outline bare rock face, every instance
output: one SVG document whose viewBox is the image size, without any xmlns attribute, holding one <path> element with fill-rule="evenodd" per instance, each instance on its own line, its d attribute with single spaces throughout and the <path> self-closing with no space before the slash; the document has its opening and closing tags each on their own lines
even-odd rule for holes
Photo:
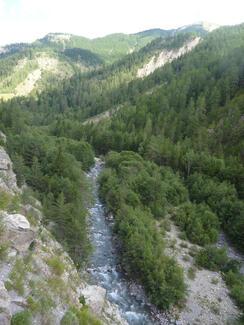
<svg viewBox="0 0 244 325">
<path fill-rule="evenodd" d="M 0 170 L 7 171 L 12 167 L 12 164 L 8 155 L 4 149 L 2 148 L 1 147 L 0 154 Z"/>
<path fill-rule="evenodd" d="M 164 50 L 158 55 L 154 55 L 150 60 L 150 61 L 137 71 L 137 77 L 139 78 L 143 78 L 149 75 L 155 71 L 157 69 L 163 66 L 167 63 L 171 62 L 176 59 L 191 51 L 196 45 L 198 45 L 201 40 L 201 37 L 197 37 L 186 43 L 183 46 L 178 49 L 172 50 Z"/>
<path fill-rule="evenodd" d="M 105 302 L 106 291 L 104 288 L 94 285 L 88 285 L 82 292 L 82 293 L 84 296 L 86 302 L 89 306 L 92 311 L 98 316 L 100 316 L 102 312 Z"/>
<path fill-rule="evenodd" d="M 1 308 L 0 319 L 0 324 L 3 325 L 10 325 L 10 318 L 11 320 L 10 311 L 10 298 L 6 289 L 3 282 L 1 280 L 0 282 L 0 304 Z"/>
<path fill-rule="evenodd" d="M 12 163 L 9 156 L 6 152 L 3 147 L 0 146 L 0 188 L 6 191 L 12 193 L 10 194 L 16 193 L 20 191 L 17 186 L 16 181 L 16 177 L 13 171 L 12 167 Z"/>
<path fill-rule="evenodd" d="M 26 217 L 20 214 L 9 214 L 4 212 L 3 214 L 2 212 L 2 218 L 5 228 L 5 234 L 6 240 L 9 240 L 12 247 L 13 248 L 20 252 L 26 251 L 35 237 L 35 233 L 30 227 L 30 225 Z"/>
</svg>

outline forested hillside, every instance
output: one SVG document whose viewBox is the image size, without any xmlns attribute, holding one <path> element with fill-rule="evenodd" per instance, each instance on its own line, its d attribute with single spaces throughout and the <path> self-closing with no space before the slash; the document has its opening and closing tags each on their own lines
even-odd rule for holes
<svg viewBox="0 0 244 325">
<path fill-rule="evenodd" d="M 42 38 L 30 44 L 23 43 L 19 44 L 8 45 L 0 49 L 0 98 L 7 99 L 17 96 L 23 96 L 33 94 L 37 91 L 42 91 L 58 83 L 63 79 L 69 78 L 75 73 L 83 73 L 97 68 L 107 63 L 110 63 L 121 58 L 127 54 L 135 51 L 144 46 L 157 36 L 149 32 L 145 35 L 134 35 L 116 34 L 93 40 L 79 36 L 57 33 L 49 34 Z M 165 35 L 169 34 L 165 30 Z"/>
<path fill-rule="evenodd" d="M 0 97 L 6 100 L 16 96 L 20 96 L 35 95 L 35 94 L 51 87 L 53 88 L 58 85 L 60 81 L 70 77 L 77 72 L 83 73 L 95 69 L 100 66 L 104 62 L 96 54 L 84 49 L 71 48 L 61 52 L 49 47 L 32 45 L 33 46 L 26 46 L 22 49 L 5 54 L 0 55 Z"/>
<path fill-rule="evenodd" d="M 0 104 L 0 127 L 8 136 L 8 149 L 14 163 L 19 185 L 26 183 L 31 186 L 38 198 L 42 200 L 48 224 L 52 224 L 52 232 L 63 243 L 77 264 L 86 259 L 90 249 L 86 227 L 86 210 L 88 199 L 88 186 L 84 174 L 93 164 L 95 155 L 105 155 L 105 168 L 100 179 L 100 195 L 108 211 L 115 216 L 115 233 L 119 241 L 122 264 L 128 275 L 142 283 L 150 300 L 161 309 L 166 309 L 183 302 L 187 293 L 181 269 L 174 258 L 167 256 L 164 240 L 166 224 L 160 234 L 156 225 L 168 218 L 181 230 L 184 239 L 203 248 L 196 258 L 198 265 L 212 269 L 221 252 L 211 250 L 222 230 L 240 251 L 244 252 L 244 123 L 244 24 L 237 26 L 220 28 L 210 33 L 190 29 L 183 33 L 174 32 L 166 37 L 162 31 L 155 30 L 135 37 L 156 38 L 145 46 L 141 43 L 134 53 L 128 54 L 116 61 L 84 74 L 76 73 L 73 77 L 59 82 L 55 88 L 28 98 L 19 97 Z M 137 78 L 137 70 L 162 51 L 179 49 L 188 41 L 198 37 L 202 38 L 195 47 L 143 78 Z M 221 271 L 231 292 L 240 308 L 244 309 L 244 281 L 238 270 L 238 265 L 227 260 L 214 266 Z M 82 55 L 88 54 L 88 64 L 100 64 L 99 57 L 103 58 L 104 52 L 97 51 L 96 56 L 90 56 L 90 52 L 66 49 L 63 54 L 75 61 Z M 95 123 L 83 123 L 87 118 L 108 110 L 114 110 L 111 117 Z M 107 48 L 114 42 L 105 37 L 102 47 Z M 74 48 L 80 46 L 82 40 L 71 39 Z M 95 50 L 91 45 L 83 46 L 88 51 Z M 6 62 L 6 74 L 10 70 Z M 50 38 L 39 41 L 50 42 Z"/>
<path fill-rule="evenodd" d="M 188 55 L 157 71 L 150 77 L 143 81 L 134 82 L 128 89 L 127 96 L 133 96 L 133 102 L 115 115 L 111 120 L 94 126 L 94 130 L 91 134 L 92 143 L 99 152 L 103 154 L 110 150 L 133 150 L 138 152 L 146 158 L 155 162 L 159 165 L 168 165 L 174 170 L 180 172 L 190 192 L 190 197 L 193 202 L 206 203 L 216 213 L 228 233 L 238 245 L 242 246 L 244 229 L 243 208 L 243 181 L 244 172 L 243 165 L 243 101 L 244 97 L 243 88 L 244 73 L 243 48 L 244 26 L 222 29 L 211 34 L 194 50 Z M 149 95 L 138 95 L 140 84 L 145 90 L 157 84 L 159 88 Z"/>
<path fill-rule="evenodd" d="M 105 85 L 103 88 L 103 92 L 113 89 L 122 83 L 133 79 L 136 76 L 135 69 L 154 53 L 163 48 L 172 48 L 183 43 L 183 39 L 187 40 L 187 37 L 175 41 L 173 35 L 181 35 L 190 32 L 200 36 L 206 34 L 207 32 L 202 25 L 193 25 L 180 30 L 150 30 L 135 34 L 114 34 L 95 39 L 90 39 L 83 37 L 69 34 L 55 33 L 50 33 L 41 39 L 29 44 L 24 43 L 8 45 L 0 49 L 0 98 L 7 100 L 16 96 L 23 96 L 32 95 L 50 88 L 60 88 L 62 80 L 68 79 L 75 74 L 80 76 L 74 78 L 73 85 L 68 80 L 68 85 L 75 87 L 77 78 L 79 84 L 81 77 L 84 83 L 83 90 L 89 87 L 90 91 L 97 90 L 102 87 L 96 84 L 97 78 L 95 82 L 92 73 L 88 78 L 86 73 L 100 68 L 98 73 L 95 72 L 95 76 L 99 75 Z M 66 93 L 69 93 L 69 87 L 65 85 Z M 150 44 L 155 38 L 159 39 L 154 43 Z M 123 60 L 118 65 L 117 61 L 121 59 Z M 148 43 L 150 48 L 144 48 Z M 136 52 L 142 48 L 141 53 Z M 130 56 L 131 52 L 136 54 Z M 110 94 L 104 95 L 107 98 Z M 163 41 L 169 37 L 169 40 Z M 59 97 L 63 95 L 60 92 Z M 79 101 L 77 105 L 82 104 Z"/>
<path fill-rule="evenodd" d="M 204 35 L 208 33 L 209 29 L 207 25 L 203 23 L 199 23 L 183 27 L 184 28 L 166 30 L 160 29 L 154 29 L 132 34 L 123 34 L 121 33 L 113 34 L 102 37 L 91 39 L 75 35 L 58 33 L 51 33 L 36 42 L 36 44 L 42 44 L 61 50 L 68 48 L 80 48 L 88 50 L 99 55 L 101 59 L 107 63 L 112 63 L 120 59 L 126 55 L 134 52 L 145 46 L 156 38 L 164 38 L 171 37 L 177 34 L 186 33 L 194 33 L 198 35 Z"/>
</svg>

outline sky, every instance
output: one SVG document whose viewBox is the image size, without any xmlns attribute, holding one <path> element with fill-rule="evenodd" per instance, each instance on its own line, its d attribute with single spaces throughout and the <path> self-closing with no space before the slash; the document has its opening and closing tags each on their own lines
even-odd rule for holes
<svg viewBox="0 0 244 325">
<path fill-rule="evenodd" d="M 62 32 L 85 36 L 91 38 L 103 36 L 108 34 L 121 32 L 126 33 L 132 33 L 152 28 L 160 28 L 167 29 L 174 28 L 198 22 L 205 21 L 222 25 L 232 25 L 244 22 L 244 0 L 143 0 L 31 0 L 0 0 L 0 45 L 16 42 L 30 42 L 42 37 L 50 32 Z"/>
</svg>

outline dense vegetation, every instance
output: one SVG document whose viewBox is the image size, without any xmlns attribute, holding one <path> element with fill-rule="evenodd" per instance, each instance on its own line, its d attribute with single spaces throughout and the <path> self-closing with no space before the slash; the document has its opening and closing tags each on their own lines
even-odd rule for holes
<svg viewBox="0 0 244 325">
<path fill-rule="evenodd" d="M 134 278 L 142 282 L 147 293 L 152 302 L 160 308 L 165 309 L 176 303 L 184 297 L 185 293 L 182 270 L 177 265 L 173 259 L 166 256 L 163 252 L 163 244 L 160 237 L 153 218 L 160 218 L 165 212 L 167 206 L 171 205 L 172 201 L 180 201 L 185 199 L 186 193 L 184 188 L 180 183 L 177 177 L 171 171 L 162 172 L 155 164 L 145 161 L 138 155 L 132 152 L 123 152 L 119 153 L 110 153 L 106 160 L 106 168 L 102 174 L 100 180 L 100 194 L 107 207 L 115 216 L 115 230 L 121 243 L 121 251 L 122 263 L 127 272 Z"/>
<path fill-rule="evenodd" d="M 215 231 L 218 227 L 213 214 L 217 214 L 220 223 L 235 243 L 243 249 L 244 220 L 243 215 L 243 179 L 244 175 L 243 160 L 243 125 L 242 120 L 244 95 L 243 90 L 244 71 L 243 50 L 244 29 L 242 25 L 229 29 L 223 28 L 207 36 L 199 46 L 188 55 L 157 71 L 144 81 L 137 82 L 145 87 L 150 85 L 165 84 L 149 95 L 139 96 L 134 96 L 134 105 L 123 108 L 110 120 L 94 126 L 94 131 L 87 130 L 91 133 L 91 140 L 97 151 L 103 154 L 110 150 L 133 150 L 139 152 L 145 158 L 155 162 L 159 165 L 169 166 L 179 172 L 189 190 L 189 195 L 192 202 L 207 204 L 214 222 L 209 226 Z M 128 90 L 129 94 L 135 91 L 132 86 Z M 213 241 L 217 234 L 208 240 Z"/>
<path fill-rule="evenodd" d="M 216 242 L 218 237 L 219 223 L 217 216 L 210 209 L 207 205 L 203 204 L 195 204 L 188 202 L 181 205 L 175 214 L 175 219 L 174 217 L 176 223 L 185 234 L 188 239 L 192 242 L 200 245 L 204 245 Z"/>
<path fill-rule="evenodd" d="M 1 114 L 2 120 L 1 129 L 5 131 L 8 136 L 8 149 L 14 163 L 14 167 L 17 177 L 18 185 L 21 186 L 26 182 L 34 191 L 39 199 L 42 201 L 47 223 L 53 222 L 52 232 L 62 243 L 78 265 L 82 263 L 88 255 L 90 248 L 87 236 L 86 218 L 87 214 L 86 208 L 89 200 L 89 186 L 86 180 L 84 173 L 94 162 L 94 156 L 90 145 L 86 142 L 82 140 L 78 141 L 62 138 L 51 137 L 35 130 L 30 129 L 23 123 L 23 128 L 17 129 L 12 125 L 11 117 L 8 113 L 8 123 Z"/>
</svg>

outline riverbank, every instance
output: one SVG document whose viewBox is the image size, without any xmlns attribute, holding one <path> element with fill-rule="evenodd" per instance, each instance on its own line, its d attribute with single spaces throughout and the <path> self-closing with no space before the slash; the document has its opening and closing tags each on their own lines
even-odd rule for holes
<svg viewBox="0 0 244 325">
<path fill-rule="evenodd" d="M 167 317 L 161 316 L 157 311 L 152 309 L 152 307 L 148 302 L 143 292 L 142 288 L 130 282 L 125 276 L 120 267 L 112 232 L 112 220 L 107 220 L 105 211 L 102 204 L 99 199 L 97 179 L 102 169 L 102 163 L 100 160 L 96 160 L 96 164 L 91 170 L 88 176 L 92 184 L 94 198 L 95 200 L 93 205 L 90 209 L 90 239 L 94 249 L 90 259 L 88 271 L 90 273 L 93 283 L 100 286 L 106 290 L 106 296 L 109 301 L 117 306 L 121 316 L 127 323 L 132 325 L 169 324 Z M 155 320 L 152 313 L 157 313 L 159 321 Z"/>
<path fill-rule="evenodd" d="M 230 297 L 229 291 L 220 273 L 204 269 L 198 269 L 195 265 L 194 260 L 194 256 L 201 248 L 185 240 L 181 239 L 180 231 L 178 229 L 173 223 L 170 223 L 169 229 L 166 233 L 167 253 L 170 256 L 174 256 L 183 269 L 184 273 L 184 279 L 187 286 L 188 294 L 184 306 L 181 310 L 175 310 L 175 316 L 178 320 L 178 324 L 182 325 L 193 324 L 205 324 L 212 325 L 233 324 L 241 313 L 238 308 Z"/>
</svg>

